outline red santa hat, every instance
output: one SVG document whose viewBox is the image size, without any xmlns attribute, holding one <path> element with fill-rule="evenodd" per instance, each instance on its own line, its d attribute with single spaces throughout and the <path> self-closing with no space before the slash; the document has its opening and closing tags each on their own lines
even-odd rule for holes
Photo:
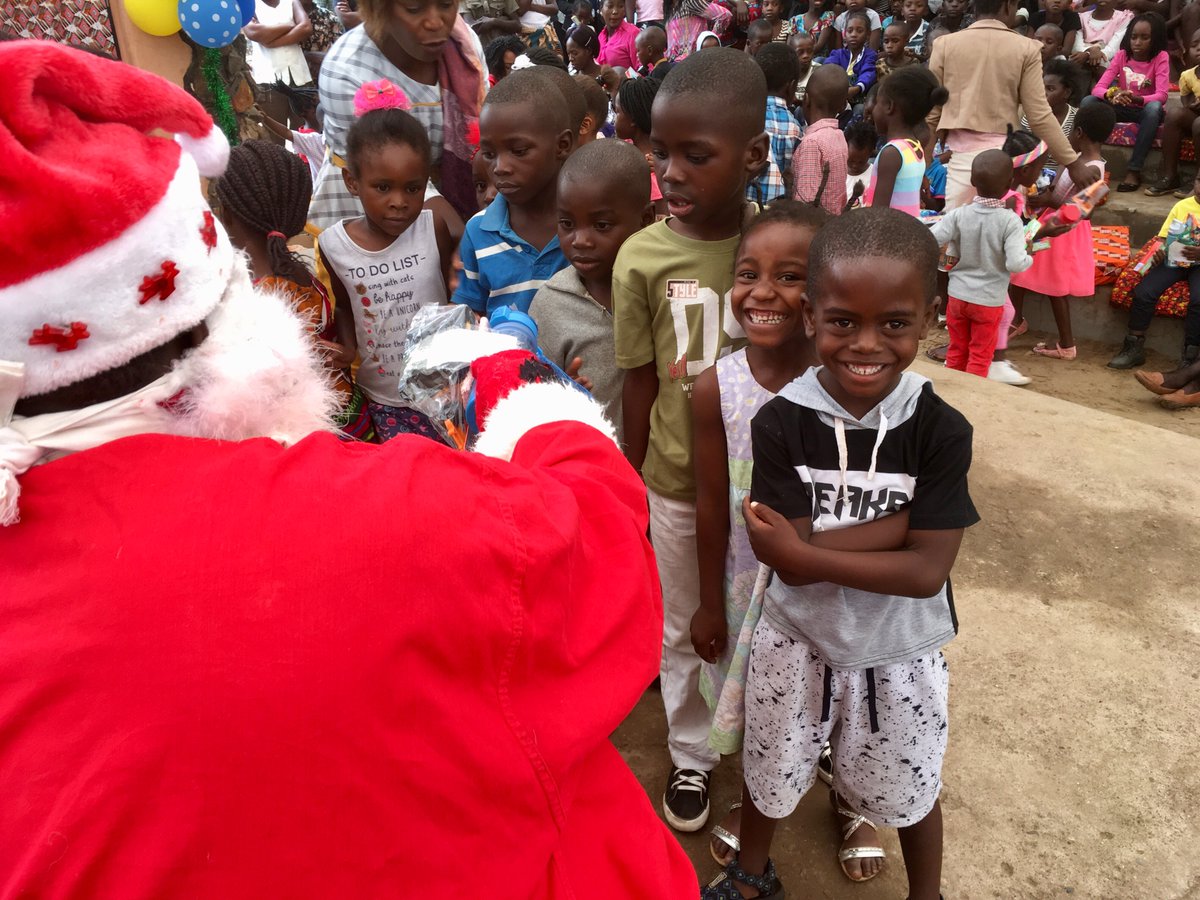
<svg viewBox="0 0 1200 900">
<path fill-rule="evenodd" d="M 20 397 L 42 394 L 122 365 L 203 321 L 221 300 L 233 270 L 235 252 L 199 190 L 199 176 L 219 176 L 229 156 L 228 142 L 201 105 L 179 87 L 134 67 L 47 42 L 19 41 L 0 45 L 0 181 L 0 220 L 4 223 L 5 263 L 0 269 L 0 360 L 24 365 Z"/>
</svg>

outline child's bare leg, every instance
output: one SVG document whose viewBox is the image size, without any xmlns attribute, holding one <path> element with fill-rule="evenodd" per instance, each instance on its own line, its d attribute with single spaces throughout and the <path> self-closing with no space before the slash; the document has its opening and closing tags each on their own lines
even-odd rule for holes
<svg viewBox="0 0 1200 900">
<path fill-rule="evenodd" d="M 929 814 L 917 824 L 898 829 L 899 838 L 906 867 L 909 885 L 909 900 L 939 900 L 943 846 L 943 828 L 940 801 L 936 801 Z"/>
<path fill-rule="evenodd" d="M 1026 288 L 1010 285 L 1009 291 L 1009 295 L 1014 311 L 1014 316 L 1012 321 L 1013 327 L 1020 326 L 1024 320 L 1023 313 L 1023 304 L 1026 294 Z"/>
<path fill-rule="evenodd" d="M 770 849 L 777 821 L 763 814 L 755 807 L 748 788 L 744 786 L 741 813 L 741 851 L 738 858 L 739 863 L 744 871 L 751 874 L 765 874 L 769 859 Z M 759 896 L 753 888 L 739 884 L 738 888 L 743 897 L 750 898 Z"/>
<path fill-rule="evenodd" d="M 1059 334 L 1059 346 L 1065 349 L 1075 346 L 1070 316 L 1069 297 L 1050 297 L 1052 311 Z"/>
</svg>

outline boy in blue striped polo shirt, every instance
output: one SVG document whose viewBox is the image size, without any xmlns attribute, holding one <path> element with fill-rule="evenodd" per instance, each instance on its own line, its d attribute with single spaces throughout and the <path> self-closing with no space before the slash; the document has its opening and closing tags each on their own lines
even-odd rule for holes
<svg viewBox="0 0 1200 900">
<path fill-rule="evenodd" d="M 519 70 L 502 79 L 489 92 L 480 117 L 480 153 L 485 159 L 498 194 L 491 204 L 468 221 L 460 246 L 463 273 L 452 299 L 486 316 L 500 306 L 512 306 L 526 312 L 538 288 L 555 273 L 569 266 L 557 239 L 556 183 L 561 166 L 575 145 L 565 96 L 553 83 L 531 70 Z"/>
</svg>

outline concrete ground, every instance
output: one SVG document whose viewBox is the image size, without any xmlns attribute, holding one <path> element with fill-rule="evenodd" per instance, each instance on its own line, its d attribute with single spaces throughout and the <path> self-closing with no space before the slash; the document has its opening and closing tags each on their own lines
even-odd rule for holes
<svg viewBox="0 0 1200 900">
<path fill-rule="evenodd" d="M 961 633 L 946 651 L 952 674 L 950 746 L 944 772 L 946 845 L 943 885 L 947 900 L 1080 897 L 1163 900 L 1200 897 L 1200 771 L 1194 751 L 1200 736 L 1200 609 L 1194 565 L 1200 557 L 1200 482 L 1193 467 L 1200 461 L 1200 438 L 1039 394 L 998 385 L 918 361 L 913 368 L 936 380 L 939 393 L 966 414 L 976 427 L 971 489 L 984 521 L 968 531 L 954 574 Z M 836 864 L 836 834 L 824 791 L 816 788 L 779 830 L 774 854 L 790 898 L 904 898 L 906 885 L 895 832 L 882 831 L 890 862 L 882 876 L 859 886 L 846 881 Z M 668 768 L 660 697 L 650 690 L 614 738 L 657 806 Z M 719 817 L 739 792 L 736 758 L 727 758 L 713 780 L 713 814 Z M 703 834 L 680 837 L 704 882 L 716 871 Z"/>
</svg>

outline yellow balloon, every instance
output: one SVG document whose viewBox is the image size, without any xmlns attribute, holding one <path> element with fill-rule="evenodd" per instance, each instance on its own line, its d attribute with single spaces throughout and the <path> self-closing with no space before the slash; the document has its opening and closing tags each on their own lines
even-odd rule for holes
<svg viewBox="0 0 1200 900">
<path fill-rule="evenodd" d="M 158 36 L 168 36 L 180 31 L 181 25 L 178 15 L 176 0 L 125 0 L 125 9 L 132 23 L 146 33 Z"/>
</svg>

